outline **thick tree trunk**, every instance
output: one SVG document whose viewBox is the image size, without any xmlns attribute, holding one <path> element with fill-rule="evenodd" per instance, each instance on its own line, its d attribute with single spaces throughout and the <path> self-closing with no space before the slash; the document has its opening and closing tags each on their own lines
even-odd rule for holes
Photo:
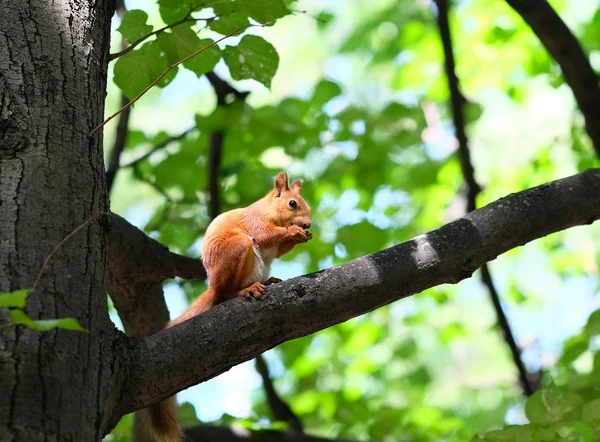
<svg viewBox="0 0 600 442">
<path fill-rule="evenodd" d="M 0 181 L 0 292 L 31 287 L 45 259 L 65 236 L 95 212 L 108 209 L 104 178 L 101 134 L 89 138 L 89 131 L 102 120 L 106 87 L 106 72 L 112 2 L 91 2 L 30 0 L 26 2 L 0 0 Z M 108 386 L 115 369 L 111 350 L 118 336 L 107 315 L 106 292 L 108 220 L 102 216 L 65 244 L 54 258 L 35 292 L 28 298 L 26 311 L 34 320 L 75 316 L 90 333 L 63 330 L 44 332 L 33 331 L 23 326 L 12 326 L 0 329 L 0 441 L 96 441 L 101 439 L 105 425 L 102 410 L 116 400 Z M 0 313 L 0 324 L 9 321 L 4 308 Z"/>
</svg>

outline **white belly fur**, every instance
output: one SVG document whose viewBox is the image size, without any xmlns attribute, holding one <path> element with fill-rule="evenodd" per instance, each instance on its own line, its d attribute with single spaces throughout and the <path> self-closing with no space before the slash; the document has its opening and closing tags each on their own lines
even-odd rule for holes
<svg viewBox="0 0 600 442">
<path fill-rule="evenodd" d="M 248 277 L 242 281 L 242 287 L 240 288 L 246 287 L 256 282 L 265 282 L 269 277 L 272 263 L 277 253 L 277 247 L 274 247 L 266 249 L 261 249 L 257 243 L 253 241 L 254 256 L 255 254 L 254 265 L 252 271 Z"/>
</svg>

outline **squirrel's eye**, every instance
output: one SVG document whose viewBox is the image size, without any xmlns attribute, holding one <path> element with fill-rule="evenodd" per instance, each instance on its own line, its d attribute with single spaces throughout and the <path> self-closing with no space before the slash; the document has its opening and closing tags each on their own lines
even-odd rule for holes
<svg viewBox="0 0 600 442">
<path fill-rule="evenodd" d="M 297 202 L 294 200 L 290 200 L 289 202 L 289 206 L 294 209 L 298 208 L 297 207 Z"/>
</svg>

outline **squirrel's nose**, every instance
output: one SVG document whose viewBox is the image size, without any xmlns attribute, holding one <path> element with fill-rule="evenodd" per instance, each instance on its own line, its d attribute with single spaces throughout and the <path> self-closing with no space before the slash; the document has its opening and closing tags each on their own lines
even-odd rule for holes
<svg viewBox="0 0 600 442">
<path fill-rule="evenodd" d="M 311 222 L 307 222 L 309 223 L 304 223 L 303 226 L 304 229 L 309 229 L 311 226 Z"/>
</svg>

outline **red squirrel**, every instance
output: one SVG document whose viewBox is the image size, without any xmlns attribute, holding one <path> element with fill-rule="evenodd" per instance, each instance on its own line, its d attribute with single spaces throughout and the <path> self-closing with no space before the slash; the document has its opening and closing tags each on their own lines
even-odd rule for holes
<svg viewBox="0 0 600 442">
<path fill-rule="evenodd" d="M 288 187 L 288 175 L 284 172 L 280 172 L 275 179 L 274 188 L 262 198 L 247 207 L 228 211 L 216 217 L 208 226 L 202 246 L 202 259 L 208 275 L 209 287 L 198 299 L 177 318 L 169 322 L 165 328 L 173 326 L 208 310 L 218 304 L 230 299 L 241 296 L 248 298 L 261 296 L 268 284 L 280 282 L 278 278 L 269 277 L 271 265 L 274 259 L 290 252 L 295 245 L 309 241 L 313 236 L 308 230 L 311 226 L 310 207 L 301 196 L 301 183 L 297 179 Z M 178 442 L 182 440 L 182 434 L 178 424 L 175 397 L 171 397 L 140 411 L 141 415 L 151 433 L 160 442 Z"/>
</svg>

